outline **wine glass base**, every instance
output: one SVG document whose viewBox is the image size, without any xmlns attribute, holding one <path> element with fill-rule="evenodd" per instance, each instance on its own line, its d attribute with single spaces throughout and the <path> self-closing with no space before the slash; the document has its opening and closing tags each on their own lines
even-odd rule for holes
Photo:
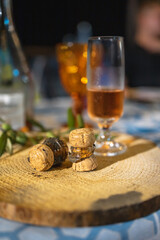
<svg viewBox="0 0 160 240">
<path fill-rule="evenodd" d="M 106 141 L 108 142 L 101 142 L 103 143 L 97 142 L 95 143 L 96 147 L 94 154 L 98 156 L 114 156 L 124 153 L 126 151 L 127 147 L 126 145 L 118 142 L 110 141 Z"/>
</svg>

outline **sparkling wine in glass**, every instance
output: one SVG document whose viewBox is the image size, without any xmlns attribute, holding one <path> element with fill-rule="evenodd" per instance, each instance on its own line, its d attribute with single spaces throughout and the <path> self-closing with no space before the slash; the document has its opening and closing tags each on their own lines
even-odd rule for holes
<svg viewBox="0 0 160 240">
<path fill-rule="evenodd" d="M 90 118 L 97 122 L 100 132 L 96 142 L 96 147 L 95 154 L 102 156 L 114 156 L 122 153 L 126 151 L 126 147 L 124 144 L 114 141 L 110 133 L 110 128 L 114 122 L 118 121 L 123 114 L 124 96 L 124 81 L 125 77 L 124 70 L 124 46 L 122 37 L 114 36 L 110 37 L 101 36 L 97 37 L 93 37 L 89 38 L 88 42 L 87 65 L 87 76 L 88 80 L 87 87 L 87 97 L 88 113 Z"/>
</svg>

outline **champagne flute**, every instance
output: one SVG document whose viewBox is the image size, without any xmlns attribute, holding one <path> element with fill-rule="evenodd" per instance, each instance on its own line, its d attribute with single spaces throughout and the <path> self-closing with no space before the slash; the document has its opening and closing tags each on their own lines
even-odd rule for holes
<svg viewBox="0 0 160 240">
<path fill-rule="evenodd" d="M 124 96 L 124 83 L 125 79 L 124 68 L 124 47 L 123 38 L 118 36 L 100 36 L 89 38 L 88 42 L 87 65 L 87 77 L 88 81 L 87 86 L 87 97 L 88 111 L 89 117 L 95 121 L 100 129 L 100 133 L 96 141 L 96 147 L 95 154 L 102 156 L 114 156 L 122 153 L 126 151 L 126 147 L 124 144 L 114 141 L 110 133 L 110 128 L 114 122 L 118 121 L 123 114 Z"/>
</svg>

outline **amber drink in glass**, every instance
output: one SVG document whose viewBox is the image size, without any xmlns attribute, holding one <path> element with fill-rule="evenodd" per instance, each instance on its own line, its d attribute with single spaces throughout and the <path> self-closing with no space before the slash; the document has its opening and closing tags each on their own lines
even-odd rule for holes
<svg viewBox="0 0 160 240">
<path fill-rule="evenodd" d="M 95 154 L 102 156 L 114 156 L 121 153 L 125 152 L 126 148 L 124 144 L 113 141 L 113 138 L 110 133 L 110 128 L 114 122 L 118 121 L 123 114 L 124 96 L 124 51 L 123 38 L 115 36 L 111 37 L 103 37 L 95 37 L 89 38 L 88 45 L 87 72 L 88 83 L 87 84 L 87 97 L 88 113 L 90 118 L 97 122 L 100 129 L 100 133 L 97 139 L 96 143 L 96 147 Z"/>
<path fill-rule="evenodd" d="M 86 86 L 87 82 L 86 73 L 87 51 L 87 44 L 79 43 L 73 43 L 69 42 L 71 43 L 61 43 L 56 46 L 56 53 L 58 61 L 59 67 L 59 69 L 60 79 L 64 88 L 68 94 L 72 97 L 73 101 L 73 109 L 76 114 L 78 113 L 82 113 L 83 109 L 84 109 L 86 93 Z"/>
</svg>

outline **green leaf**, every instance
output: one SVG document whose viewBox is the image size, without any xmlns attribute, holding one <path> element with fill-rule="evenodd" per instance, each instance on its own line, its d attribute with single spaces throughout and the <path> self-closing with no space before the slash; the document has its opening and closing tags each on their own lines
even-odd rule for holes
<svg viewBox="0 0 160 240">
<path fill-rule="evenodd" d="M 10 138 L 7 138 L 7 141 L 5 149 L 7 153 L 8 152 L 11 156 L 13 152 L 13 145 Z"/>
<path fill-rule="evenodd" d="M 7 123 L 3 122 L 5 123 L 2 123 L 1 128 L 5 131 L 7 131 L 11 129 L 11 125 Z"/>
<path fill-rule="evenodd" d="M 97 139 L 99 134 L 95 134 L 95 139 Z"/>
<path fill-rule="evenodd" d="M 2 156 L 2 155 L 5 151 L 7 140 L 7 136 L 6 132 L 3 132 L 1 136 L 0 137 L 0 156 Z"/>
<path fill-rule="evenodd" d="M 25 145 L 28 139 L 20 136 L 16 136 L 16 143 L 23 145 Z"/>
<path fill-rule="evenodd" d="M 25 145 L 27 142 L 28 138 L 25 133 L 24 133 L 20 131 L 18 131 L 16 137 L 16 141 L 15 139 L 16 143 L 22 144 L 20 145 Z"/>
<path fill-rule="evenodd" d="M 75 127 L 75 117 L 74 116 L 71 108 L 68 108 L 67 113 L 67 122 L 68 126 L 70 129 L 74 129 Z"/>
<path fill-rule="evenodd" d="M 16 139 L 16 131 L 15 131 L 11 129 L 7 131 L 7 136 L 11 139 L 12 143 L 14 143 Z"/>
<path fill-rule="evenodd" d="M 84 128 L 84 122 L 81 114 L 77 114 L 77 116 L 76 116 L 78 128 Z"/>
<path fill-rule="evenodd" d="M 45 132 L 49 130 L 45 128 L 41 123 L 34 119 L 27 119 L 28 122 L 33 126 L 37 127 L 38 128 L 43 132 Z"/>
<path fill-rule="evenodd" d="M 54 133 L 52 131 L 48 131 L 47 133 L 46 131 L 46 137 L 49 137 L 47 138 L 52 137 L 56 137 Z"/>
<path fill-rule="evenodd" d="M 27 138 L 27 136 L 24 132 L 20 131 L 19 132 L 18 130 L 17 135 L 24 138 Z"/>
</svg>

